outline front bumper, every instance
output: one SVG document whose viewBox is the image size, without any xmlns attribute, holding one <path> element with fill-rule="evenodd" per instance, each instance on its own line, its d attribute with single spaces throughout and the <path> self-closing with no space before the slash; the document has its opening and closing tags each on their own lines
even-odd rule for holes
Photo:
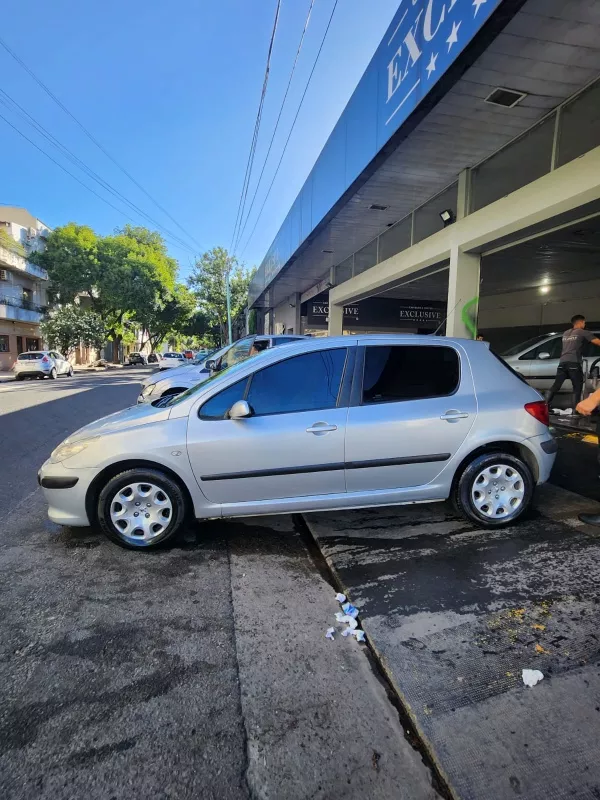
<svg viewBox="0 0 600 800">
<path fill-rule="evenodd" d="M 48 505 L 48 516 L 54 522 L 61 525 L 77 527 L 83 527 L 91 525 L 86 510 L 86 498 L 89 487 L 94 478 L 98 473 L 98 469 L 69 469 L 62 463 L 52 463 L 48 460 L 42 466 L 38 472 L 38 482 L 42 488 Z"/>
</svg>

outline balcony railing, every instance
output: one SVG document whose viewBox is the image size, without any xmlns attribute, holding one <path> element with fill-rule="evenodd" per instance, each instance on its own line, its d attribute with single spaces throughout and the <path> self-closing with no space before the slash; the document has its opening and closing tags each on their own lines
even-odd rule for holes
<svg viewBox="0 0 600 800">
<path fill-rule="evenodd" d="M 35 265 L 19 254 L 0 244 L 0 269 L 4 265 L 10 268 L 19 270 L 43 280 L 48 280 L 48 275 L 46 270 Z"/>
<path fill-rule="evenodd" d="M 41 314 L 45 314 L 47 307 L 38 305 L 29 300 L 22 298 L 9 297 L 0 295 L 0 305 L 5 305 L 16 308 L 20 308 L 26 310 L 35 312 Z"/>
</svg>

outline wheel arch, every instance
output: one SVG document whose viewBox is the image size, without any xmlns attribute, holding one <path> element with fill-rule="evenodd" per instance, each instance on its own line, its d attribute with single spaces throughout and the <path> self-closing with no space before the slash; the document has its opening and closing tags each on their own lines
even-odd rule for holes
<svg viewBox="0 0 600 800">
<path fill-rule="evenodd" d="M 533 453 L 524 443 L 504 440 L 499 440 L 488 443 L 477 448 L 464 457 L 455 471 L 452 483 L 451 497 L 454 492 L 462 474 L 469 463 L 479 456 L 496 452 L 505 452 L 518 458 L 525 462 L 530 470 L 535 484 L 537 484 L 539 477 L 539 468 L 536 457 Z"/>
<path fill-rule="evenodd" d="M 184 495 L 188 514 L 194 512 L 194 502 L 186 483 L 176 472 L 162 464 L 148 460 L 138 459 L 128 459 L 110 464 L 94 477 L 86 493 L 85 506 L 88 519 L 91 525 L 95 524 L 97 516 L 97 502 L 103 487 L 110 479 L 127 470 L 136 468 L 157 470 L 162 472 L 179 485 Z"/>
</svg>

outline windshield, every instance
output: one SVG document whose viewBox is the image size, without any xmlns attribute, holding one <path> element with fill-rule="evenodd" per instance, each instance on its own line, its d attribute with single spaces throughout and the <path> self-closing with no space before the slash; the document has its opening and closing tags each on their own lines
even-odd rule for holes
<svg viewBox="0 0 600 800">
<path fill-rule="evenodd" d="M 505 351 L 502 355 L 505 357 L 516 355 L 525 350 L 538 344 L 554 334 L 549 333 L 545 333 L 532 338 L 524 342 L 520 343 Z"/>
</svg>

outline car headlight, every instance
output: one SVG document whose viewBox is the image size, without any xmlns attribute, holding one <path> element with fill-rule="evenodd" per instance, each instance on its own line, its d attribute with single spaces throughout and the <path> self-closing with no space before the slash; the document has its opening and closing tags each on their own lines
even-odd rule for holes
<svg viewBox="0 0 600 800">
<path fill-rule="evenodd" d="M 67 460 L 77 455 L 87 448 L 91 442 L 95 440 L 98 437 L 94 437 L 89 439 L 73 443 L 67 443 L 59 445 L 51 454 L 50 459 L 50 463 L 59 463 Z"/>
<path fill-rule="evenodd" d="M 141 392 L 141 394 L 144 398 L 150 396 L 154 391 L 156 387 L 156 383 L 154 383 L 144 387 Z"/>
</svg>

